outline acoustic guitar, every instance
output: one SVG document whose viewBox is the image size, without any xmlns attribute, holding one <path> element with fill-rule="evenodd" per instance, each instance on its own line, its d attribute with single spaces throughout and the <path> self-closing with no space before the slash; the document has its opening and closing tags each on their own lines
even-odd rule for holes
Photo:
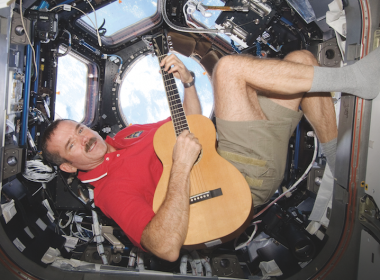
<svg viewBox="0 0 380 280">
<path fill-rule="evenodd" d="M 252 206 L 252 198 L 248 184 L 240 172 L 231 164 L 216 153 L 216 134 L 214 126 L 210 119 L 201 115 L 185 115 L 173 75 L 164 71 L 161 66 L 162 76 L 171 113 L 172 121 L 165 124 L 158 129 L 154 137 L 154 148 L 156 153 L 163 165 L 163 172 L 155 192 L 153 204 L 153 209 L 156 213 L 165 199 L 172 165 L 172 155 L 177 136 L 184 130 L 189 130 L 197 137 L 202 146 L 202 150 L 192 169 L 190 176 L 190 210 L 188 230 L 184 245 L 190 248 L 210 247 L 232 239 L 240 234 L 250 222 Z M 167 43 L 163 34 L 153 39 L 155 52 L 160 62 L 166 55 Z"/>
</svg>

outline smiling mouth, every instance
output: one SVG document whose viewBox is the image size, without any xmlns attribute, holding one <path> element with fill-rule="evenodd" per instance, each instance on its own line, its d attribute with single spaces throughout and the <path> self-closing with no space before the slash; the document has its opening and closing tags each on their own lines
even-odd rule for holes
<svg viewBox="0 0 380 280">
<path fill-rule="evenodd" d="M 96 145 L 97 140 L 94 136 L 93 139 L 92 137 L 86 145 L 85 149 L 86 153 L 91 152 L 94 148 Z"/>
</svg>

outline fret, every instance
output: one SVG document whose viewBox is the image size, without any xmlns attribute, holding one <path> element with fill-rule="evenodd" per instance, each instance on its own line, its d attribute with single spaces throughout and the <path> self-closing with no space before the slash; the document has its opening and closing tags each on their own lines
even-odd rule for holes
<svg viewBox="0 0 380 280">
<path fill-rule="evenodd" d="M 187 121 L 186 118 L 182 117 L 178 117 L 180 118 L 176 118 L 176 124 L 177 126 L 182 125 L 187 125 Z"/>
<path fill-rule="evenodd" d="M 189 129 L 187 125 L 188 124 L 184 124 L 182 125 L 178 125 L 174 126 L 175 128 L 176 133 L 179 134 L 184 130 L 188 130 Z"/>
<path fill-rule="evenodd" d="M 174 110 L 179 111 L 177 110 L 182 110 L 181 104 L 169 104 L 170 110 Z"/>
<path fill-rule="evenodd" d="M 179 94 L 173 94 L 167 97 L 171 100 L 170 101 L 176 102 L 180 101 L 179 102 L 181 101 L 180 98 Z"/>
<path fill-rule="evenodd" d="M 173 112 L 173 114 L 174 116 L 179 114 L 180 113 L 185 112 L 181 109 L 183 108 L 177 108 L 171 107 L 171 108 Z"/>
<path fill-rule="evenodd" d="M 176 114 L 183 111 L 182 108 L 178 107 L 180 106 L 174 107 L 175 106 L 170 106 L 170 109 L 174 112 L 172 113 Z"/>
<path fill-rule="evenodd" d="M 179 109 L 175 110 L 173 108 L 172 113 L 172 118 L 175 118 L 185 116 L 184 111 Z"/>
<path fill-rule="evenodd" d="M 169 106 L 175 108 L 175 109 L 180 108 L 182 108 L 182 104 L 179 102 L 181 102 L 180 99 L 176 99 L 174 100 L 169 100 Z"/>
<path fill-rule="evenodd" d="M 179 94 L 178 96 L 172 96 L 168 97 L 170 105 L 174 106 L 178 105 L 178 106 L 182 107 L 181 99 L 179 98 Z"/>
<path fill-rule="evenodd" d="M 177 119 L 176 120 L 176 125 L 186 125 L 187 123 L 187 122 L 186 118 L 182 118 L 184 117 Z"/>
<path fill-rule="evenodd" d="M 176 89 L 177 90 L 176 84 L 174 83 L 172 84 L 164 84 L 165 89 Z"/>
<path fill-rule="evenodd" d="M 175 78 L 169 77 L 168 76 L 165 82 L 169 82 L 174 84 L 175 82 Z M 166 75 L 165 73 L 164 75 Z"/>
<path fill-rule="evenodd" d="M 172 73 L 168 74 L 167 73 L 167 72 L 162 69 L 163 75 L 166 79 L 164 82 L 169 82 L 173 84 L 176 84 L 175 79 Z"/>
<path fill-rule="evenodd" d="M 180 116 L 182 117 L 177 117 L 173 118 L 175 121 L 175 126 L 177 126 L 186 125 L 187 127 L 187 118 L 186 120 L 185 116 Z"/>
<path fill-rule="evenodd" d="M 178 93 L 178 92 L 177 88 L 172 88 L 174 89 L 166 89 L 167 93 L 172 93 L 170 92 Z"/>
<path fill-rule="evenodd" d="M 175 113 L 171 116 L 176 118 L 180 117 L 185 117 L 185 115 L 184 111 L 179 111 L 181 112 Z"/>
</svg>

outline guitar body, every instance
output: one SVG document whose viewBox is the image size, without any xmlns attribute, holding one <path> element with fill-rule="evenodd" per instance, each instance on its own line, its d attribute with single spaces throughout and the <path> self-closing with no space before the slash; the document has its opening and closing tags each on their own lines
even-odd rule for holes
<svg viewBox="0 0 380 280">
<path fill-rule="evenodd" d="M 188 231 L 184 245 L 189 247 L 196 248 L 205 247 L 204 243 L 220 239 L 221 243 L 230 240 L 235 237 L 243 231 L 251 220 L 252 200 L 250 189 L 246 181 L 240 172 L 236 168 L 217 153 L 215 148 L 216 140 L 216 133 L 213 123 L 207 118 L 201 115 L 189 115 L 187 119 L 191 131 L 199 140 L 202 146 L 202 152 L 200 158 L 194 166 L 191 172 L 190 179 L 190 198 L 198 194 L 221 188 L 221 194 L 215 197 L 195 202 L 190 204 L 190 211 Z M 173 148 L 176 142 L 176 137 L 172 122 L 168 122 L 158 129 L 154 137 L 154 148 L 163 165 L 163 172 L 155 192 L 153 204 L 153 209 L 156 213 L 165 199 L 171 170 Z"/>
</svg>

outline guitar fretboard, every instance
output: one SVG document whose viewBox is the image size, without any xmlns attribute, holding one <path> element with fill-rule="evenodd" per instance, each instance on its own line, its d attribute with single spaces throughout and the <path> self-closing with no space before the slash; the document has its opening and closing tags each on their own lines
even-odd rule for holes
<svg viewBox="0 0 380 280">
<path fill-rule="evenodd" d="M 174 77 L 172 73 L 169 73 L 164 70 L 164 67 L 161 67 L 161 71 L 165 89 L 173 123 L 175 132 L 177 138 L 183 130 L 189 130 L 189 128 L 185 113 L 182 104 L 180 97 Z M 157 55 L 160 63 L 167 55 Z"/>
</svg>

